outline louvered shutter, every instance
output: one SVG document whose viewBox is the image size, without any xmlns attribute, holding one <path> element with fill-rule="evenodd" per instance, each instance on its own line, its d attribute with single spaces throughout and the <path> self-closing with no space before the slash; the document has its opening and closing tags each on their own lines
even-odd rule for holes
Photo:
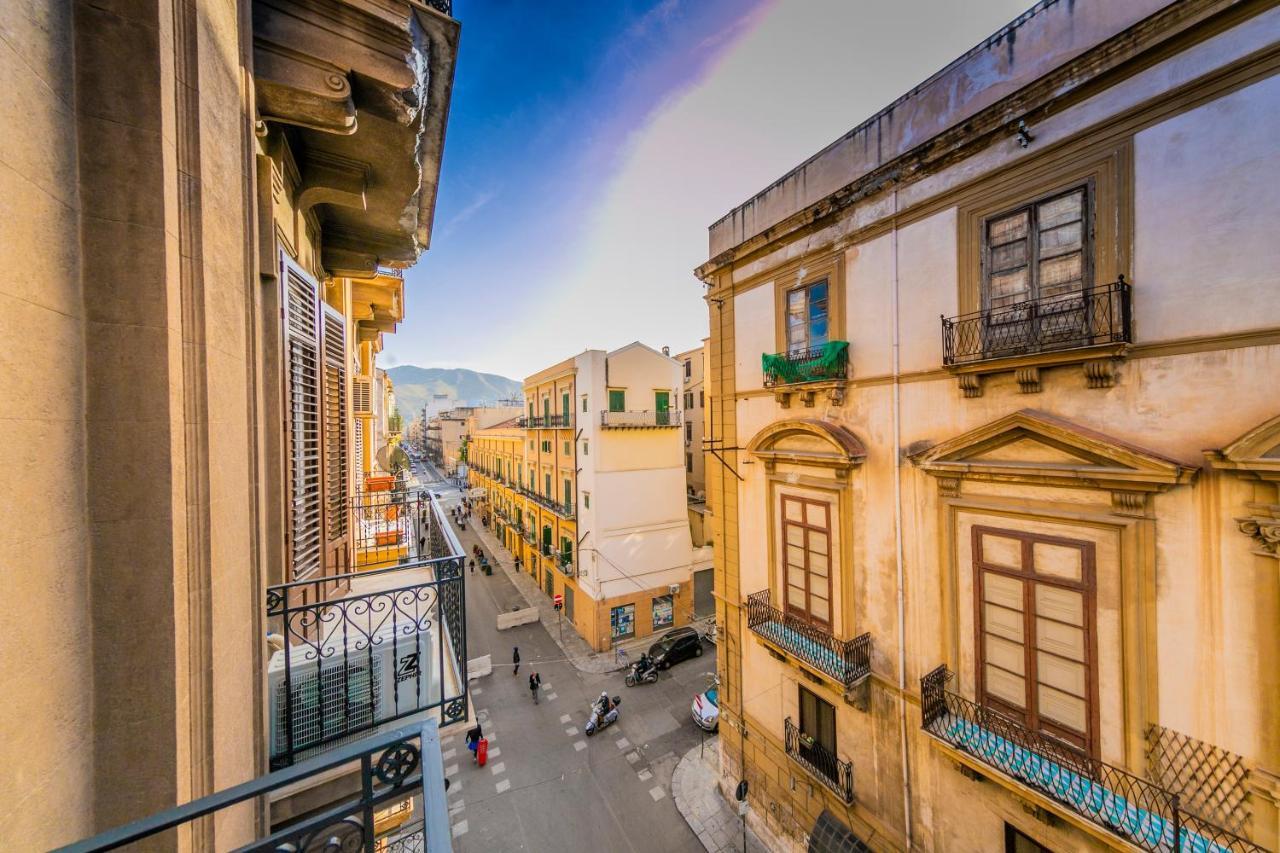
<svg viewBox="0 0 1280 853">
<path fill-rule="evenodd" d="M 345 347 L 345 322 L 343 317 L 329 306 L 325 306 L 323 319 L 324 375 L 324 415 L 326 539 L 331 542 L 345 538 L 348 532 L 348 434 L 347 367 Z"/>
<path fill-rule="evenodd" d="M 294 579 L 310 576 L 319 570 L 321 559 L 321 436 L 318 300 L 315 285 L 292 268 L 286 267 L 286 330 L 288 438 L 290 517 L 289 522 L 289 551 L 291 572 Z"/>
</svg>

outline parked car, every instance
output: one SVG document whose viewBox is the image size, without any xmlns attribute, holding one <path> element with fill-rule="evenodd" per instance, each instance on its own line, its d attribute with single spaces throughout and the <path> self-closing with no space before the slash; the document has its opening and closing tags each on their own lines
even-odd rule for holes
<svg viewBox="0 0 1280 853">
<path fill-rule="evenodd" d="M 691 627 L 681 627 L 669 632 L 650 648 L 649 654 L 658 668 L 664 670 L 681 661 L 694 657 L 700 657 L 703 653 L 703 645 L 697 630 Z"/>
<path fill-rule="evenodd" d="M 712 687 L 704 692 L 695 696 L 692 705 L 692 716 L 695 723 L 705 731 L 715 733 L 718 728 L 718 687 Z"/>
</svg>

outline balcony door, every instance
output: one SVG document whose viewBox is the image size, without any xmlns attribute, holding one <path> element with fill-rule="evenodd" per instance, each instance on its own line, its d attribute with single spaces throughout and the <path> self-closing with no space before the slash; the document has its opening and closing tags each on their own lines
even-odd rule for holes
<svg viewBox="0 0 1280 853">
<path fill-rule="evenodd" d="M 977 620 L 977 683 L 979 703 L 1066 748 L 1068 755 L 1096 755 L 1094 715 L 1096 711 L 1095 543 L 977 526 L 972 530 Z"/>
<path fill-rule="evenodd" d="M 1089 192 L 1084 185 L 987 219 L 984 232 L 982 299 L 983 321 L 983 354 L 988 357 L 1034 352 L 1043 349 L 1062 349 L 1089 344 L 1086 290 L 1091 286 Z"/>
<path fill-rule="evenodd" d="M 830 338 L 828 293 L 829 285 L 826 278 L 786 291 L 786 327 L 787 353 L 793 356 L 816 355 L 811 351 L 827 343 Z"/>
<path fill-rule="evenodd" d="M 784 494 L 781 498 L 785 613 L 829 632 L 832 626 L 832 599 L 830 505 L 825 502 Z"/>
<path fill-rule="evenodd" d="M 835 710 L 833 706 L 805 688 L 799 687 L 799 700 L 800 736 L 798 748 L 801 757 L 835 782 L 838 778 L 838 774 L 831 759 L 837 755 L 836 742 Z"/>
<path fill-rule="evenodd" d="M 670 397 L 670 392 L 663 390 L 655 391 L 655 408 L 656 418 L 655 423 L 659 425 L 665 425 L 669 423 Z"/>
</svg>

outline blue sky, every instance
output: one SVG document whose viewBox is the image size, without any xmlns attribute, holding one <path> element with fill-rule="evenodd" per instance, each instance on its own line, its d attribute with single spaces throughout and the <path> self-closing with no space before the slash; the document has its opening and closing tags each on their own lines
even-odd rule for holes
<svg viewBox="0 0 1280 853">
<path fill-rule="evenodd" d="M 463 26 L 431 249 L 407 275 L 406 319 L 385 342 L 380 364 L 463 367 L 520 378 L 586 348 L 614 348 L 635 339 L 678 351 L 696 346 L 706 333 L 707 314 L 692 268 L 706 258 L 706 228 L 710 223 L 1023 11 L 1029 0 L 599 0 L 583 3 L 518 0 L 455 0 L 454 13 Z"/>
</svg>

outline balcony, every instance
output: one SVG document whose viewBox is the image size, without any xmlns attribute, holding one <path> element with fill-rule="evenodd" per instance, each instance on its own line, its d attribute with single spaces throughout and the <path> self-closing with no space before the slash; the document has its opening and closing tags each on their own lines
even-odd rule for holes
<svg viewBox="0 0 1280 853">
<path fill-rule="evenodd" d="M 783 612 L 771 604 L 771 591 L 765 590 L 747 596 L 747 627 L 771 644 L 840 683 L 847 691 L 870 674 L 871 638 L 869 632 L 848 640 L 840 640 L 823 629 Z"/>
<path fill-rule="evenodd" d="M 569 576 L 574 576 L 573 558 L 571 553 L 561 552 L 557 557 L 557 566 L 562 573 Z"/>
<path fill-rule="evenodd" d="M 575 516 L 575 506 L 570 502 L 562 503 L 530 489 L 521 487 L 516 490 L 528 499 L 566 520 L 573 520 Z"/>
<path fill-rule="evenodd" d="M 1031 393 L 1040 391 L 1039 367 L 1083 362 L 1089 387 L 1109 387 L 1112 382 L 1111 360 L 1124 354 L 1132 341 L 1131 286 L 1122 276 L 1114 283 L 942 319 L 943 365 L 958 374 L 966 396 L 975 397 L 981 395 L 981 378 L 983 374 L 1014 370 L 1022 392 Z"/>
<path fill-rule="evenodd" d="M 555 415 L 532 417 L 523 417 L 519 419 L 518 426 L 522 428 L 531 429 L 564 428 L 574 428 L 574 419 L 572 415 L 564 414 Z"/>
<path fill-rule="evenodd" d="M 435 500 L 424 501 L 423 555 L 419 559 L 394 567 L 305 580 L 267 587 L 267 626 L 278 648 L 267 665 L 271 767 L 286 767 L 393 722 L 428 713 L 447 725 L 467 718 L 464 562 L 461 549 Z M 345 583 L 349 591 L 342 598 L 325 598 L 330 584 Z"/>
<path fill-rule="evenodd" d="M 1063 811 L 1098 828 L 1139 849 L 1167 853 L 1186 851 L 1213 851 L 1219 853 L 1265 853 L 1262 848 L 1181 808 L 1179 795 L 1142 778 L 1088 756 L 1060 742 L 1024 727 L 1021 723 L 952 692 L 945 686 L 954 675 L 944 665 L 921 677 L 922 729 L 935 739 L 1007 779 L 1038 792 Z"/>
<path fill-rule="evenodd" d="M 601 426 L 605 428 L 636 429 L 645 429 L 679 427 L 683 425 L 683 411 L 671 409 L 663 411 L 601 411 Z"/>
<path fill-rule="evenodd" d="M 58 853 L 96 853 L 131 845 L 213 815 L 216 822 L 230 809 L 254 809 L 253 802 L 270 800 L 272 794 L 314 785 L 349 767 L 359 767 L 359 781 L 349 795 L 275 832 L 265 831 L 262 836 L 241 849 L 271 851 L 324 849 L 400 851 L 451 850 L 451 832 L 445 794 L 443 762 L 435 723 L 429 720 L 382 733 L 331 750 L 322 756 L 275 772 L 64 847 Z M 420 805 L 424 817 L 408 827 L 400 826 L 383 836 L 378 836 L 379 816 Z"/>
<path fill-rule="evenodd" d="M 425 492 L 412 492 L 402 489 L 369 491 L 352 499 L 350 507 L 355 553 L 355 569 L 377 569 L 415 560 L 422 557 L 426 549 L 426 536 L 429 524 L 428 512 L 429 500 Z"/>
<path fill-rule="evenodd" d="M 853 772 L 851 763 L 841 760 L 833 753 L 799 730 L 789 717 L 784 720 L 785 747 L 787 755 L 837 795 L 845 805 L 850 805 L 853 801 Z"/>
</svg>

